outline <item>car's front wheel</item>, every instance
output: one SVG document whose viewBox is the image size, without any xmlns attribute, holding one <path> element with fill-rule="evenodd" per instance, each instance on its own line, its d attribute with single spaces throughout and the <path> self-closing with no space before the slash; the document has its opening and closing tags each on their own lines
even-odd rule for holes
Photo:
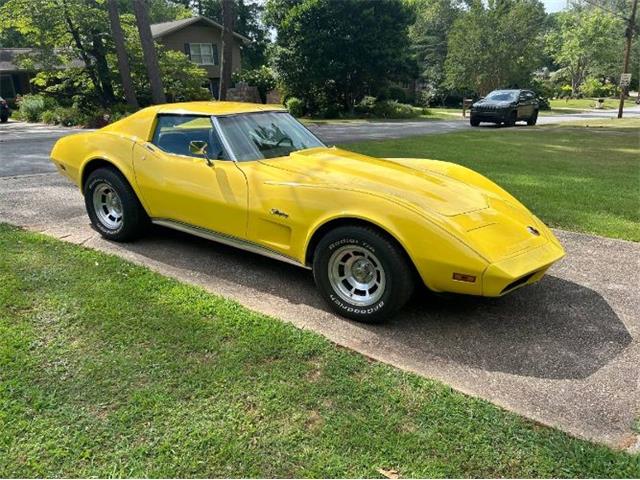
<svg viewBox="0 0 640 480">
<path fill-rule="evenodd" d="M 517 121 L 517 113 L 518 112 L 514 111 L 509 113 L 509 114 L 506 118 L 505 122 L 504 122 L 506 126 L 511 127 L 515 126 L 515 125 Z"/>
<path fill-rule="evenodd" d="M 322 238 L 315 251 L 313 265 L 314 278 L 322 295 L 335 312 L 343 316 L 359 321 L 372 323 L 386 320 L 401 308 L 411 296 L 414 284 L 412 268 L 405 253 L 397 243 L 375 228 L 363 226 L 344 226 L 331 231 Z"/>
<path fill-rule="evenodd" d="M 122 174 L 113 169 L 107 168 L 99 168 L 90 174 L 85 183 L 84 190 L 85 206 L 93 227 L 105 238 L 116 241 L 129 241 L 139 237 L 147 225 L 149 220 L 134 191 Z"/>
<path fill-rule="evenodd" d="M 470 124 L 472 127 L 476 127 L 480 125 L 480 121 L 476 118 L 472 117 L 470 117 Z"/>
</svg>

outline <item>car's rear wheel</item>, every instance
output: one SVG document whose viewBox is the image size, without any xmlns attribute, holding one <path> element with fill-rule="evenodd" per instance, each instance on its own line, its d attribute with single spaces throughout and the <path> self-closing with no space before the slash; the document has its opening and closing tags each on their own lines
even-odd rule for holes
<svg viewBox="0 0 640 480">
<path fill-rule="evenodd" d="M 105 238 L 116 241 L 130 241 L 139 237 L 150 222 L 134 191 L 122 174 L 111 168 L 99 168 L 90 174 L 85 183 L 84 190 L 85 204 L 90 220 L 95 229 Z"/>
<path fill-rule="evenodd" d="M 8 122 L 8 118 L 9 118 L 8 114 L 0 114 L 0 123 L 4 123 Z"/>
<path fill-rule="evenodd" d="M 527 125 L 532 126 L 536 125 L 538 116 L 538 110 L 535 110 L 532 115 L 527 121 Z"/>
<path fill-rule="evenodd" d="M 359 321 L 372 323 L 384 321 L 389 318 L 405 304 L 412 294 L 414 285 L 412 268 L 404 251 L 388 236 L 371 227 L 361 226 L 344 226 L 331 231 L 321 239 L 315 251 L 313 265 L 314 278 L 321 294 L 334 311 L 343 316 Z"/>
</svg>

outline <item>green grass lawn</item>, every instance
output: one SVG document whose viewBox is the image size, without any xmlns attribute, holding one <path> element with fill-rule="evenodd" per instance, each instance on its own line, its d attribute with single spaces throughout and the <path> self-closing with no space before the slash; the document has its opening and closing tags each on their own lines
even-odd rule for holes
<svg viewBox="0 0 640 480">
<path fill-rule="evenodd" d="M 402 139 L 349 144 L 345 148 L 370 155 L 384 157 L 407 157 L 428 158 L 455 162 L 479 171 L 511 192 L 550 226 L 636 241 L 640 241 L 640 137 L 638 133 L 640 120 L 634 119 L 621 120 L 594 120 L 568 125 L 527 128 L 483 128 L 448 134 L 413 137 Z"/>
<path fill-rule="evenodd" d="M 597 98 L 581 98 L 579 99 L 554 99 L 550 100 L 550 106 L 552 110 L 559 109 L 570 109 L 582 111 L 595 109 Z M 603 105 L 603 110 L 608 110 L 617 109 L 619 105 L 619 98 L 605 98 Z M 635 106 L 635 98 L 625 100 L 625 107 L 630 107 Z"/>
<path fill-rule="evenodd" d="M 111 256 L 0 224 L 0 473 L 0 477 L 378 477 L 378 468 L 397 470 L 401 476 L 495 477 L 640 477 L 640 457 L 612 451 L 540 426 L 485 402 L 456 392 L 439 383 L 408 374 L 336 346 L 317 335 L 249 311 L 236 304 Z"/>
</svg>

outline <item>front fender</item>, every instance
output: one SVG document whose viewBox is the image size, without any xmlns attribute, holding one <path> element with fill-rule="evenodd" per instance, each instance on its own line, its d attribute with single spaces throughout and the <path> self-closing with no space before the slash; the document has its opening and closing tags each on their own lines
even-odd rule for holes
<svg viewBox="0 0 640 480">
<path fill-rule="evenodd" d="M 302 258 L 306 258 L 312 240 L 315 234 L 333 223 L 349 220 L 364 221 L 376 226 L 391 235 L 404 249 L 415 266 L 424 283 L 433 291 L 454 291 L 479 295 L 481 291 L 480 279 L 488 264 L 486 260 L 471 248 L 443 223 L 428 219 L 425 215 L 403 205 L 394 200 L 371 194 L 351 191 L 336 191 L 328 188 L 327 197 L 340 198 L 317 216 L 310 224 L 303 242 Z M 461 283 L 452 279 L 452 272 L 457 272 L 475 276 L 479 280 L 475 283 Z"/>
</svg>

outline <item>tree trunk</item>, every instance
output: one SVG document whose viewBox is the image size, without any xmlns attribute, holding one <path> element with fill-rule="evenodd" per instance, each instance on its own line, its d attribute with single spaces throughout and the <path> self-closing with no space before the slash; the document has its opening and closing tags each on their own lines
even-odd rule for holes
<svg viewBox="0 0 640 480">
<path fill-rule="evenodd" d="M 61 8 L 62 13 L 68 31 L 71 35 L 82 60 L 86 67 L 86 71 L 98 94 L 102 106 L 106 106 L 105 98 L 101 83 L 98 79 L 98 75 L 95 66 L 82 42 L 81 36 L 77 28 L 70 17 L 66 2 L 63 0 L 58 4 Z"/>
<path fill-rule="evenodd" d="M 162 82 L 158 60 L 154 42 L 151 32 L 148 11 L 148 6 L 146 0 L 134 0 L 133 3 L 137 26 L 139 33 L 146 67 L 151 89 L 152 103 L 157 104 L 166 103 L 166 99 Z"/>
<path fill-rule="evenodd" d="M 116 50 L 119 71 L 126 101 L 129 106 L 136 108 L 138 107 L 138 103 L 132 81 L 127 53 L 125 46 L 124 36 L 122 30 L 120 22 L 117 0 L 108 0 L 108 6 L 111 29 Z"/>
<path fill-rule="evenodd" d="M 104 99 L 107 104 L 111 104 L 115 103 L 115 96 L 111 79 L 111 73 L 108 66 L 104 44 L 100 32 L 95 31 L 91 33 L 92 43 L 91 42 L 92 47 L 90 51 L 96 62 L 96 70 L 102 88 Z"/>
<path fill-rule="evenodd" d="M 223 38 L 221 72 L 220 86 L 219 91 L 219 100 L 227 100 L 227 91 L 231 84 L 232 65 L 233 43 L 234 13 L 234 0 L 222 0 L 223 27 L 224 26 Z"/>
</svg>

